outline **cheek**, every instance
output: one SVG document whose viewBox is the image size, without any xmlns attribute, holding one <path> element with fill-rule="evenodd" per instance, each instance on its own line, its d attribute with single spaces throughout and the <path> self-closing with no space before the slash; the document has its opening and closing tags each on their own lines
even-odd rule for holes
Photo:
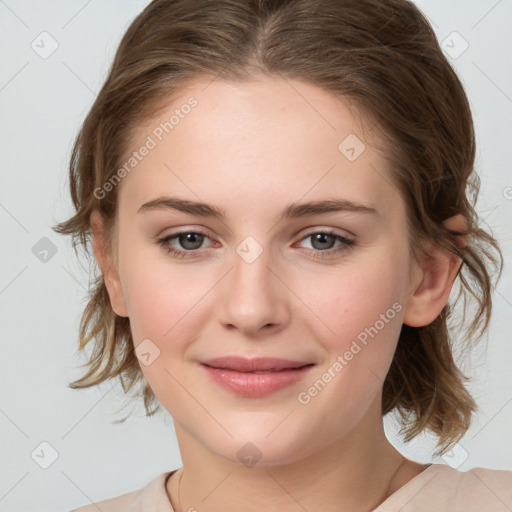
<svg viewBox="0 0 512 512">
<path fill-rule="evenodd" d="M 323 346 L 328 355 L 325 367 L 329 369 L 336 360 L 342 365 L 344 376 L 335 380 L 342 386 L 347 385 L 347 380 L 360 391 L 370 382 L 377 385 L 384 379 L 391 363 L 401 329 L 404 306 L 405 279 L 402 270 L 406 264 L 405 258 L 393 254 L 392 250 L 384 249 L 367 261 L 361 259 L 357 265 L 348 266 L 336 275 L 331 274 L 320 282 L 321 286 L 302 290 L 308 295 L 304 302 L 311 304 L 311 309 L 318 313 L 317 339 Z M 338 364 L 337 369 L 342 370 Z"/>
<path fill-rule="evenodd" d="M 122 285 L 134 340 L 136 344 L 145 338 L 153 338 L 165 343 L 194 319 L 194 307 L 205 293 L 208 288 L 208 284 L 200 272 L 187 272 L 183 266 L 171 264 L 165 260 L 165 252 L 155 258 L 154 249 L 126 252 L 122 264 Z"/>
<path fill-rule="evenodd" d="M 400 311 L 403 307 L 405 280 L 401 269 L 406 263 L 382 252 L 372 257 L 372 261 L 361 260 L 356 264 L 340 268 L 339 272 L 333 272 L 315 278 L 315 287 L 304 282 L 299 293 L 319 319 L 319 323 L 324 325 L 324 334 L 322 338 L 326 340 L 345 340 L 355 337 L 366 328 L 374 325 L 384 314 L 386 326 L 392 323 L 400 323 L 401 316 Z M 379 321 L 378 326 L 382 327 Z"/>
<path fill-rule="evenodd" d="M 342 429 L 350 430 L 351 425 L 355 424 L 379 395 L 393 358 L 401 328 L 403 305 L 401 304 L 400 281 L 392 279 L 399 276 L 383 272 L 384 268 L 377 269 L 368 267 L 365 272 L 352 272 L 350 277 L 340 278 L 338 287 L 334 282 L 334 288 L 321 303 L 322 319 L 335 334 L 321 326 L 316 330 L 318 342 L 322 344 L 327 357 L 315 378 L 305 384 L 298 398 L 300 404 L 305 404 L 312 416 L 329 413 L 329 421 L 335 435 Z"/>
<path fill-rule="evenodd" d="M 132 253 L 125 261 L 125 270 L 123 288 L 126 292 L 127 306 L 133 340 L 136 348 L 140 345 L 139 354 L 149 351 L 151 361 L 145 365 L 142 356 L 139 365 L 145 379 L 159 401 L 172 414 L 186 407 L 189 399 L 182 389 L 190 386 L 186 374 L 181 372 L 181 363 L 191 336 L 190 326 L 196 323 L 194 319 L 197 312 L 194 307 L 203 293 L 177 268 L 163 263 L 148 265 L 149 259 Z"/>
</svg>

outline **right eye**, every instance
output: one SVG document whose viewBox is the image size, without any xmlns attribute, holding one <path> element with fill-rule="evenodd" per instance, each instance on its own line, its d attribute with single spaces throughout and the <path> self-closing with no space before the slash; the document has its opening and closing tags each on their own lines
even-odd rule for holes
<svg viewBox="0 0 512 512">
<path fill-rule="evenodd" d="M 182 231 L 171 234 L 157 240 L 158 244 L 167 250 L 167 252 L 175 257 L 183 258 L 184 257 L 191 257 L 186 253 L 193 253 L 200 249 L 205 238 L 209 238 L 206 234 L 199 231 L 187 230 L 189 231 Z M 174 244 L 175 240 L 180 244 L 182 248 L 177 248 Z"/>
</svg>

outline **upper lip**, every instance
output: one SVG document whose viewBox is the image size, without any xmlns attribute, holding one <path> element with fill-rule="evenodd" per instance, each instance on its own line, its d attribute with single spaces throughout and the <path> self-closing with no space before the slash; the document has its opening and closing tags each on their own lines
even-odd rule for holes
<svg viewBox="0 0 512 512">
<path fill-rule="evenodd" d="M 285 369 L 290 369 L 299 368 L 307 365 L 311 365 L 312 363 L 290 360 L 279 358 L 257 357 L 259 358 L 246 358 L 235 356 L 226 356 L 202 361 L 202 364 L 215 368 L 220 368 L 243 372 L 266 371 L 279 371 Z"/>
</svg>

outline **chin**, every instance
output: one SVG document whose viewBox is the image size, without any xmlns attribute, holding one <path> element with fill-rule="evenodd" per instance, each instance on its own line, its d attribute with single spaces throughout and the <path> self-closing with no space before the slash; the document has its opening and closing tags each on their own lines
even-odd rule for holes
<svg viewBox="0 0 512 512">
<path fill-rule="evenodd" d="M 274 416 L 271 429 L 267 424 L 251 422 L 246 422 L 242 424 L 227 426 L 227 430 L 233 434 L 233 438 L 225 435 L 220 439 L 203 438 L 203 442 L 208 446 L 211 451 L 231 462 L 250 467 L 266 467 L 279 466 L 293 463 L 321 449 L 323 446 L 311 444 L 311 439 L 320 439 L 324 438 L 314 433 L 319 433 L 319 428 L 310 429 L 305 425 L 301 425 L 295 421 L 291 425 L 288 418 L 282 421 L 286 413 L 276 420 Z"/>
</svg>

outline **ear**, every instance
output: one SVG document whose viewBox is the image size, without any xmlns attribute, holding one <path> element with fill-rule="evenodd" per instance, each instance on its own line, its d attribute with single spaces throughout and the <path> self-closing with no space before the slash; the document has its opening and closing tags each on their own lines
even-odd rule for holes
<svg viewBox="0 0 512 512">
<path fill-rule="evenodd" d="M 90 216 L 90 221 L 94 254 L 103 275 L 104 282 L 108 292 L 112 308 L 117 315 L 124 317 L 128 317 L 128 315 L 118 271 L 114 263 L 112 254 L 106 240 L 103 218 L 98 210 L 94 210 Z"/>
<path fill-rule="evenodd" d="M 427 248 L 430 255 L 420 263 L 415 263 L 414 274 L 411 292 L 407 301 L 403 318 L 403 323 L 412 327 L 426 326 L 435 320 L 442 311 L 448 300 L 454 282 L 460 267 L 462 259 L 446 249 L 432 242 Z M 443 224 L 450 229 L 465 232 L 467 231 L 467 223 L 463 215 L 459 214 L 444 221 Z M 467 241 L 466 234 L 454 237 L 459 248 L 465 247 Z"/>
</svg>

